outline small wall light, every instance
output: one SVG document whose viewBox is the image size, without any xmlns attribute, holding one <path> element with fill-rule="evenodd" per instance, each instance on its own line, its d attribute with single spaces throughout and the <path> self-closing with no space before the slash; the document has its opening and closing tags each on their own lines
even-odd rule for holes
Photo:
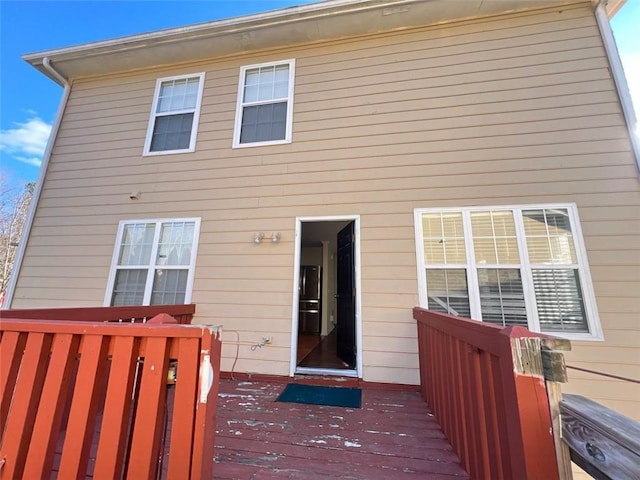
<svg viewBox="0 0 640 480">
<path fill-rule="evenodd" d="M 138 191 L 134 191 L 129 194 L 129 198 L 132 200 L 138 200 L 140 196 L 140 192 Z"/>
<path fill-rule="evenodd" d="M 266 236 L 264 232 L 258 232 L 254 234 L 253 238 L 253 242 L 257 244 L 260 244 L 265 238 L 269 239 L 272 243 L 276 243 L 280 241 L 281 237 L 281 233 L 279 232 L 274 232 L 272 233 L 268 236 Z"/>
</svg>

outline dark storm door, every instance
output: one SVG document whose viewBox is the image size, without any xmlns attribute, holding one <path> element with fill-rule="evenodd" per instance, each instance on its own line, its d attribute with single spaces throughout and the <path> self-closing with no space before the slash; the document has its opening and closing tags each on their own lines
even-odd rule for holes
<svg viewBox="0 0 640 480">
<path fill-rule="evenodd" d="M 356 362 L 355 310 L 354 247 L 354 223 L 352 222 L 338 233 L 337 244 L 337 252 L 338 256 L 337 267 L 337 356 L 352 368 L 355 368 Z"/>
</svg>

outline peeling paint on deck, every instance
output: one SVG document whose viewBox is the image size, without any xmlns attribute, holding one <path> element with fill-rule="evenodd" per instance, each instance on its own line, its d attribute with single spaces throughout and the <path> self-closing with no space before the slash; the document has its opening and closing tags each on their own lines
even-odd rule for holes
<svg viewBox="0 0 640 480">
<path fill-rule="evenodd" d="M 370 430 L 365 430 L 365 433 L 379 434 L 386 435 L 395 435 L 401 437 L 407 436 L 407 434 L 394 432 L 389 432 Z"/>
<path fill-rule="evenodd" d="M 285 383 L 237 382 L 222 380 L 220 386 L 214 479 L 268 479 L 283 478 L 313 480 L 342 479 L 360 480 L 397 479 L 464 480 L 468 479 L 457 458 L 417 391 L 363 390 L 363 409 L 348 409 L 336 407 L 275 402 Z"/>
</svg>

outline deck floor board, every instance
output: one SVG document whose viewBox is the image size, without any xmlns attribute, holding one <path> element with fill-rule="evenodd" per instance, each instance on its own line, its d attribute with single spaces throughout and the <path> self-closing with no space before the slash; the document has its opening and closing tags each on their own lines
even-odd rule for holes
<svg viewBox="0 0 640 480">
<path fill-rule="evenodd" d="M 364 388 L 362 392 L 362 409 L 357 409 L 276 402 L 277 397 L 285 387 L 286 383 L 221 380 L 218 406 L 214 479 L 328 479 L 335 478 L 364 480 L 413 479 L 452 480 L 469 478 L 419 393 L 415 391 Z"/>
</svg>

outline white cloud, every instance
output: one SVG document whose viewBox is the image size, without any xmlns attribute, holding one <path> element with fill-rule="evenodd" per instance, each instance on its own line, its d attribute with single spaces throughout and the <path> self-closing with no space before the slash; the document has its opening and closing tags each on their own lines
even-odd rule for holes
<svg viewBox="0 0 640 480">
<path fill-rule="evenodd" d="M 23 163 L 37 167 L 40 167 L 42 164 L 42 157 L 30 157 L 14 156 L 13 158 Z"/>
<path fill-rule="evenodd" d="M 640 112 L 640 53 L 626 53 L 621 52 L 620 54 L 630 93 L 634 103 L 636 113 Z"/>
<path fill-rule="evenodd" d="M 632 135 L 635 135 L 637 141 L 640 141 L 640 52 L 622 52 L 621 50 L 620 55 L 624 70 L 627 83 L 633 106 L 635 112 L 636 122 Z"/>
<path fill-rule="evenodd" d="M 35 116 L 23 123 L 15 122 L 15 127 L 0 131 L 0 150 L 10 155 L 15 159 L 24 163 L 36 166 L 40 166 L 52 126 L 39 118 Z"/>
</svg>

